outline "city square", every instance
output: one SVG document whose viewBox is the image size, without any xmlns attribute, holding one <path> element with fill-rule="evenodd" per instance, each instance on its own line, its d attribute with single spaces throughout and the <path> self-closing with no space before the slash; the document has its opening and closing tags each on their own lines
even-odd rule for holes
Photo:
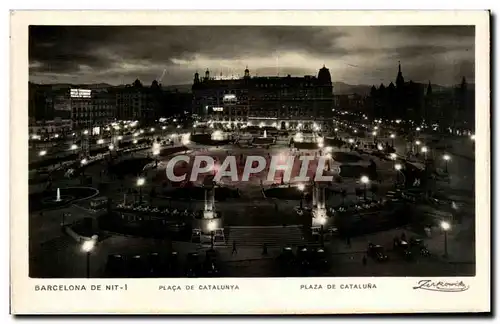
<svg viewBox="0 0 500 324">
<path fill-rule="evenodd" d="M 403 62 L 392 62 L 384 79 L 387 85 L 358 84 L 346 93 L 340 93 L 334 62 L 309 68 L 307 75 L 278 74 L 261 75 L 242 65 L 240 75 L 228 75 L 214 70 L 190 71 L 188 90 L 167 90 L 166 70 L 148 86 L 137 79 L 129 84 L 65 84 L 29 83 L 30 130 L 29 137 L 29 275 L 34 278 L 298 277 L 475 276 L 475 172 L 474 85 L 463 75 L 455 75 L 443 86 L 421 78 L 415 81 L 406 76 Z"/>
</svg>

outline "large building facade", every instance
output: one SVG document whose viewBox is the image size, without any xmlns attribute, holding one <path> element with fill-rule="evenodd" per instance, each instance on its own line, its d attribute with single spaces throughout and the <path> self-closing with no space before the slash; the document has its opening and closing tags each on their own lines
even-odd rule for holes
<svg viewBox="0 0 500 324">
<path fill-rule="evenodd" d="M 289 75 L 284 77 L 252 77 L 248 68 L 244 72 L 244 77 L 236 79 L 225 79 L 211 76 L 208 69 L 203 77 L 195 73 L 192 89 L 193 97 L 193 113 L 199 115 L 206 121 L 210 121 L 214 123 L 227 123 L 239 126 L 251 124 L 257 124 L 276 127 L 284 129 L 301 123 L 305 127 L 313 123 L 325 120 L 330 116 L 333 106 L 333 87 L 330 73 L 327 67 L 322 67 L 317 76 L 293 77 Z"/>
</svg>

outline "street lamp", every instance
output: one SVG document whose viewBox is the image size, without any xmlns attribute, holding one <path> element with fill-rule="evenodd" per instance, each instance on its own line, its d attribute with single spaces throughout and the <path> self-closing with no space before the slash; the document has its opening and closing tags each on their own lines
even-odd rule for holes
<svg viewBox="0 0 500 324">
<path fill-rule="evenodd" d="M 350 144 L 353 144 L 354 143 L 354 139 L 351 138 L 348 140 Z"/>
<path fill-rule="evenodd" d="M 75 150 L 79 147 L 75 144 L 72 144 L 70 148 L 71 150 Z"/>
<path fill-rule="evenodd" d="M 445 172 L 448 173 L 448 162 L 451 158 L 448 154 L 444 154 L 446 155 L 443 155 L 443 158 L 445 162 Z"/>
<path fill-rule="evenodd" d="M 114 145 L 112 144 L 110 144 L 108 148 L 109 148 L 110 151 L 114 150 Z"/>
<path fill-rule="evenodd" d="M 473 133 L 471 136 L 470 134 L 470 139 L 473 141 L 475 141 L 475 136 Z"/>
<path fill-rule="evenodd" d="M 394 166 L 394 167 L 396 171 L 396 183 L 398 184 L 400 182 L 399 173 L 401 172 L 402 166 L 401 164 L 397 163 Z"/>
<path fill-rule="evenodd" d="M 318 221 L 320 225 L 320 238 L 321 246 L 324 247 L 324 226 L 326 222 L 326 217 L 324 216 L 319 216 L 318 219 Z"/>
<path fill-rule="evenodd" d="M 397 154 L 395 153 L 390 153 L 390 158 L 395 161 L 397 158 Z"/>
<path fill-rule="evenodd" d="M 39 152 L 39 156 L 45 156 L 47 153 L 47 151 L 45 150 L 43 150 Z"/>
<path fill-rule="evenodd" d="M 81 161 L 81 164 L 84 165 L 88 163 L 87 159 L 85 158 L 84 157 Z"/>
<path fill-rule="evenodd" d="M 421 129 L 422 128 L 418 127 L 416 129 L 417 132 L 421 131 Z"/>
<path fill-rule="evenodd" d="M 136 182 L 136 184 L 139 188 L 139 202 L 142 203 L 142 187 L 145 183 L 145 179 L 143 177 L 139 177 Z"/>
<path fill-rule="evenodd" d="M 81 247 L 82 251 L 86 253 L 86 270 L 87 278 L 90 278 L 90 256 L 92 251 L 95 247 L 97 237 L 95 235 L 89 240 L 84 241 Z"/>
<path fill-rule="evenodd" d="M 103 144 L 104 142 L 104 140 L 103 139 L 99 139 L 97 142 L 97 144 Z"/>
<path fill-rule="evenodd" d="M 211 249 L 215 248 L 214 247 L 214 238 L 216 226 L 215 222 L 212 220 L 208 223 L 207 228 L 210 232 L 211 242 Z"/>
<path fill-rule="evenodd" d="M 423 146 L 421 150 L 424 154 L 424 157 L 426 161 L 427 159 L 427 155 L 428 149 L 425 145 L 424 148 Z"/>
<path fill-rule="evenodd" d="M 394 138 L 396 137 L 395 134 L 390 134 L 390 137 L 392 141 L 392 145 L 394 148 Z"/>
<path fill-rule="evenodd" d="M 364 199 L 366 202 L 367 196 L 366 198 L 367 192 L 367 185 L 370 181 L 370 179 L 366 176 L 362 176 L 360 180 L 364 185 Z"/>
<path fill-rule="evenodd" d="M 448 221 L 442 221 L 441 224 L 441 228 L 443 229 L 444 233 L 444 257 L 447 258 L 448 256 L 447 238 L 447 232 L 450 230 L 451 226 Z"/>
</svg>

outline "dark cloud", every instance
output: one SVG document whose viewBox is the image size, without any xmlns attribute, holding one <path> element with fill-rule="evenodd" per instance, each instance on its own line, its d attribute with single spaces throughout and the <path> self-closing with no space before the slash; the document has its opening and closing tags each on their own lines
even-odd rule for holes
<svg viewBox="0 0 500 324">
<path fill-rule="evenodd" d="M 163 70 L 168 70 L 162 83 L 173 84 L 190 82 L 195 71 L 210 68 L 213 73 L 240 74 L 247 64 L 253 73 L 274 75 L 278 73 L 295 75 L 314 74 L 324 64 L 330 68 L 334 80 L 360 84 L 383 80 L 390 82 L 394 77 L 394 70 L 398 60 L 405 65 L 405 77 L 420 81 L 431 79 L 436 83 L 447 84 L 456 83 L 458 73 L 474 80 L 474 26 L 398 26 L 380 27 L 276 26 L 31 26 L 29 43 L 30 79 L 36 82 L 106 82 L 114 84 L 127 83 L 138 77 L 147 83 L 161 75 Z"/>
</svg>

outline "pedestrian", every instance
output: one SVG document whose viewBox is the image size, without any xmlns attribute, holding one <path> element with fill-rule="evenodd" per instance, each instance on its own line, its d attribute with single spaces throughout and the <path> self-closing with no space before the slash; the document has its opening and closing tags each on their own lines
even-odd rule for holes
<svg viewBox="0 0 500 324">
<path fill-rule="evenodd" d="M 233 242 L 232 254 L 237 254 L 236 242 L 234 239 Z"/>
</svg>

